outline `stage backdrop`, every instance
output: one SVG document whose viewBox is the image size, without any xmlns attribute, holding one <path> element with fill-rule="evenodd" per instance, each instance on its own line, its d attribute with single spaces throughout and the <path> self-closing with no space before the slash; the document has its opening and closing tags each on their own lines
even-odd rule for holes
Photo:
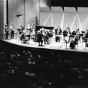
<svg viewBox="0 0 88 88">
<path fill-rule="evenodd" d="M 39 7 L 46 7 L 50 5 L 50 0 L 46 1 L 48 0 L 8 0 L 8 5 L 9 3 L 8 7 L 9 6 L 8 10 L 9 8 L 8 16 L 9 14 L 9 25 L 13 24 L 15 28 L 15 32 L 16 32 L 16 28 L 17 30 L 19 24 L 22 24 L 24 27 L 24 21 L 25 23 L 25 29 L 26 29 L 28 24 L 32 24 L 34 22 L 35 25 L 39 25 Z"/>
<path fill-rule="evenodd" d="M 52 20 L 51 19 L 52 15 L 51 11 L 49 7 L 41 7 L 39 8 L 40 10 L 39 14 L 40 18 L 40 25 L 43 26 L 48 26 L 48 27 L 53 25 L 51 25 L 52 23 L 51 24 Z"/>
<path fill-rule="evenodd" d="M 62 29 L 63 30 L 64 30 L 68 27 L 70 27 L 71 31 L 73 31 L 77 29 L 78 28 L 82 31 L 86 31 L 84 30 L 88 29 L 88 8 L 82 7 L 78 7 L 76 12 L 76 8 L 74 7 L 64 7 L 64 12 L 62 8 L 63 7 L 51 7 L 51 9 L 47 8 L 48 9 L 44 8 L 40 8 L 40 25 L 49 26 L 54 26 L 54 28 L 57 28 L 59 25 Z"/>
<path fill-rule="evenodd" d="M 87 29 L 88 31 L 88 7 L 78 7 L 78 12 L 80 25 L 80 29 L 83 31 L 85 31 Z"/>
<path fill-rule="evenodd" d="M 64 30 L 69 27 L 70 27 L 71 31 L 75 30 L 76 28 L 76 23 L 77 25 L 76 20 L 76 14 L 72 13 L 64 13 L 64 17 L 63 30 Z"/>
<path fill-rule="evenodd" d="M 63 15 L 63 11 L 62 7 L 51 7 L 52 11 L 52 26 L 53 24 L 54 28 L 58 28 L 56 27 L 61 26 L 62 29 L 63 25 L 63 21 L 64 19 Z"/>
</svg>

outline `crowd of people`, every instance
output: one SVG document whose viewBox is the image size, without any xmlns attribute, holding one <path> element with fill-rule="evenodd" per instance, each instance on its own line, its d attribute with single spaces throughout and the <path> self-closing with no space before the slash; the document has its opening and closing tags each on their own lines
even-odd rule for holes
<svg viewBox="0 0 88 88">
<path fill-rule="evenodd" d="M 87 46 L 88 48 L 88 30 L 84 31 L 80 31 L 80 29 L 79 28 L 74 31 L 71 31 L 69 27 L 65 30 L 62 31 L 59 25 L 57 29 L 55 29 L 56 41 L 56 42 L 59 41 L 59 43 L 61 39 L 60 36 L 57 35 L 63 35 L 63 40 L 64 40 L 66 44 L 66 48 L 67 48 L 67 44 L 69 44 L 69 48 L 72 49 L 78 49 L 78 44 L 81 43 L 82 47 L 84 42 L 85 44 L 85 50 Z"/>
<path fill-rule="evenodd" d="M 38 30 L 37 31 L 35 25 L 31 24 L 33 25 L 28 24 L 27 29 L 23 30 L 25 29 L 23 27 L 20 23 L 19 26 L 17 30 L 18 32 L 18 41 L 20 41 L 24 43 L 28 43 L 26 42 L 32 39 L 34 42 L 38 42 L 40 47 L 41 46 L 43 45 L 43 41 L 45 44 L 49 44 L 49 39 L 51 36 L 51 31 L 43 28 L 43 27 Z M 7 40 L 10 32 L 11 38 L 12 40 L 14 37 L 14 27 L 12 24 L 10 27 L 10 31 L 9 33 L 9 29 L 7 25 L 6 23 L 5 27 L 5 31 L 6 37 Z"/>
<path fill-rule="evenodd" d="M 64 51 L 58 50 L 40 49 L 34 48 L 30 48 L 19 46 L 5 42 L 5 41 L 0 40 L 0 87 L 4 87 L 19 88 L 55 88 L 80 88 L 80 87 L 84 88 L 88 87 L 88 57 L 87 53 L 79 52 Z"/>
<path fill-rule="evenodd" d="M 79 28 L 74 31 L 71 31 L 69 27 L 65 30 L 62 31 L 61 27 L 59 26 L 54 30 L 55 29 L 51 30 L 50 29 L 48 30 L 49 29 L 44 29 L 43 27 L 38 30 L 37 31 L 35 25 L 32 25 L 28 24 L 28 26 L 26 30 L 25 31 L 22 25 L 19 25 L 19 28 L 17 29 L 18 31 L 18 41 L 21 41 L 23 43 L 28 43 L 28 41 L 32 39 L 34 42 L 38 42 L 40 47 L 41 46 L 42 46 L 44 42 L 45 45 L 50 43 L 50 39 L 54 36 L 55 37 L 55 41 L 58 42 L 60 42 L 61 38 L 60 36 L 63 36 L 62 40 L 63 38 L 64 42 L 65 40 L 66 46 L 67 49 L 67 44 L 69 44 L 69 48 L 72 49 L 77 49 L 77 47 L 80 41 L 83 45 L 83 41 L 85 44 L 85 48 L 88 47 L 88 30 L 84 31 L 80 31 Z M 12 24 L 10 27 L 11 39 L 15 38 L 14 37 L 14 27 Z M 5 29 L 6 39 L 8 39 L 8 35 L 9 35 L 8 31 L 8 27 L 9 26 L 5 25 Z"/>
<path fill-rule="evenodd" d="M 10 26 L 10 31 L 11 39 L 15 38 L 14 37 L 14 27 L 12 23 Z M 8 39 L 9 33 L 9 29 L 7 24 L 5 24 L 5 39 Z"/>
</svg>

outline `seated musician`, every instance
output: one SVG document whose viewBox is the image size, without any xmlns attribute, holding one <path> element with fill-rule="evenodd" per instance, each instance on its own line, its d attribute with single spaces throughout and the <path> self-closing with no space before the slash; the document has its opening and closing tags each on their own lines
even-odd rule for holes
<svg viewBox="0 0 88 88">
<path fill-rule="evenodd" d="M 20 40 L 22 32 L 23 32 L 23 28 L 21 24 L 19 24 L 19 26 L 17 30 L 18 30 L 18 42 Z"/>
<path fill-rule="evenodd" d="M 74 37 L 76 36 L 76 31 L 73 31 L 71 36 Z"/>
<path fill-rule="evenodd" d="M 74 37 L 71 37 L 70 48 L 71 49 L 75 49 L 75 41 Z"/>
<path fill-rule="evenodd" d="M 19 34 L 21 34 L 23 30 L 22 24 L 21 26 L 19 23 L 19 27 L 18 30 Z"/>
<path fill-rule="evenodd" d="M 62 33 L 62 31 L 59 25 L 57 29 L 55 29 L 55 35 L 61 35 Z"/>
<path fill-rule="evenodd" d="M 45 44 L 49 44 L 49 40 L 48 31 L 49 30 L 45 29 L 44 34 L 44 42 Z"/>
<path fill-rule="evenodd" d="M 59 25 L 58 28 L 58 32 L 60 36 L 62 33 L 61 27 Z"/>
<path fill-rule="evenodd" d="M 25 31 L 23 31 L 20 38 L 20 39 L 22 43 L 25 39 L 25 34 L 26 36 Z"/>
<path fill-rule="evenodd" d="M 68 34 L 68 31 L 66 30 L 63 31 L 63 35 L 65 38 Z"/>
<path fill-rule="evenodd" d="M 57 35 L 57 29 L 55 29 L 55 35 Z"/>
<path fill-rule="evenodd" d="M 77 29 L 76 30 L 76 34 L 80 32 L 79 28 Z"/>
</svg>

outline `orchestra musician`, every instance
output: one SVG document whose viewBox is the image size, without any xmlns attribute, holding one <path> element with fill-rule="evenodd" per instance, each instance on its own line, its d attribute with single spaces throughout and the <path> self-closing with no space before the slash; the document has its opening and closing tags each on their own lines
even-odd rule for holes
<svg viewBox="0 0 88 88">
<path fill-rule="evenodd" d="M 88 30 L 86 30 L 84 39 L 85 45 L 85 50 L 87 46 L 88 48 Z"/>
<path fill-rule="evenodd" d="M 73 39 L 76 35 L 76 31 L 74 31 L 71 33 L 71 37 L 73 37 Z"/>
<path fill-rule="evenodd" d="M 20 38 L 21 42 L 24 42 L 26 34 L 25 35 L 25 31 L 23 31 Z"/>
<path fill-rule="evenodd" d="M 21 35 L 23 31 L 23 28 L 21 24 L 19 24 L 19 26 L 17 30 L 18 30 L 18 42 L 21 38 Z"/>
<path fill-rule="evenodd" d="M 68 32 L 69 31 L 65 30 L 63 32 L 63 37 L 66 38 L 64 37 L 68 36 Z"/>
<path fill-rule="evenodd" d="M 17 30 L 18 30 L 20 36 L 21 32 L 22 34 L 23 28 L 21 24 L 20 23 L 19 26 Z"/>
<path fill-rule="evenodd" d="M 10 27 L 11 39 L 14 38 L 14 28 L 13 24 L 11 25 L 10 26 Z"/>
<path fill-rule="evenodd" d="M 75 49 L 75 38 L 73 37 L 71 37 L 70 44 L 70 49 Z"/>
<path fill-rule="evenodd" d="M 59 34 L 60 36 L 62 33 L 62 31 L 60 26 L 59 25 L 57 29 L 55 29 L 55 35 Z"/>
<path fill-rule="evenodd" d="M 39 30 L 37 34 L 37 35 L 39 46 L 42 46 L 43 42 L 43 31 L 41 30 Z"/>
<path fill-rule="evenodd" d="M 62 33 L 62 31 L 59 25 L 58 27 L 55 31 L 57 32 L 55 32 L 56 38 L 55 37 L 57 43 L 58 40 L 60 43 L 61 36 L 60 36 Z"/>
<path fill-rule="evenodd" d="M 66 49 L 69 42 L 70 44 L 70 40 L 72 36 L 71 33 L 69 26 L 68 28 L 67 26 L 66 30 L 63 31 L 63 34 L 64 40 L 66 44 Z"/>
<path fill-rule="evenodd" d="M 36 31 L 37 30 L 33 29 L 32 28 L 31 37 L 35 43 L 37 40 L 36 35 Z"/>
<path fill-rule="evenodd" d="M 63 34 L 64 40 L 66 44 L 66 49 L 67 47 L 67 42 L 68 44 L 70 40 L 69 35 L 69 29 L 67 27 L 67 29 L 63 31 Z"/>
<path fill-rule="evenodd" d="M 9 33 L 7 24 L 5 24 L 5 39 L 9 39 L 8 38 Z"/>
<path fill-rule="evenodd" d="M 29 23 L 27 27 L 26 35 L 29 39 L 30 41 L 31 31 L 31 27 Z"/>
<path fill-rule="evenodd" d="M 44 33 L 43 37 L 44 35 L 44 44 L 49 44 L 49 40 L 48 31 L 49 30 L 45 29 Z"/>
</svg>

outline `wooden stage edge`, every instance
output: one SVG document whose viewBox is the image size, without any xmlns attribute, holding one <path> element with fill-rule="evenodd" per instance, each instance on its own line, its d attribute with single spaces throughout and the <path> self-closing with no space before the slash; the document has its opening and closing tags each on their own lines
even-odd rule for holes
<svg viewBox="0 0 88 88">
<path fill-rule="evenodd" d="M 38 49 L 38 48 L 40 49 L 44 49 L 48 50 L 46 49 L 51 50 L 57 50 L 55 51 L 59 50 L 63 51 L 67 51 L 80 52 L 88 53 L 88 49 L 85 50 L 85 48 L 83 49 L 79 49 L 75 50 L 67 48 L 69 49 L 66 49 L 65 44 L 63 44 L 60 42 L 61 43 L 57 42 L 53 42 L 50 44 L 45 45 L 41 46 L 38 46 L 38 43 L 31 41 L 29 41 L 29 44 L 24 44 L 17 40 L 18 39 L 14 39 L 4 40 L 6 39 L 2 40 L 2 41 L 12 44 L 19 46 L 25 47 L 26 49 L 26 47 Z"/>
</svg>

